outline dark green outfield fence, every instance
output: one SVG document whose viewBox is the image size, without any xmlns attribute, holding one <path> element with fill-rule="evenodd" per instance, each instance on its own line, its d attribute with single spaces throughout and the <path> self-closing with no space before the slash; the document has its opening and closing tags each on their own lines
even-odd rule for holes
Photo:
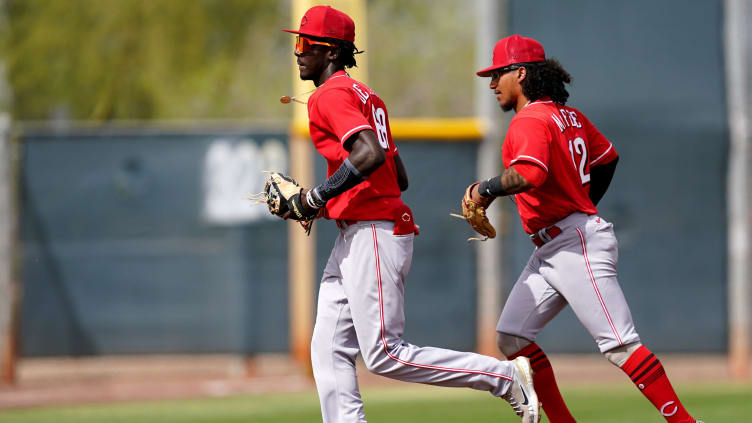
<svg viewBox="0 0 752 423">
<path fill-rule="evenodd" d="M 248 352 L 286 349 L 287 243 L 284 223 L 265 218 L 245 223 L 234 223 L 230 213 L 211 218 L 205 206 L 209 194 L 219 196 L 221 201 L 236 201 L 241 212 L 252 207 L 243 197 L 251 192 L 236 185 L 253 176 L 234 171 L 244 146 L 251 147 L 251 158 L 260 159 L 265 142 L 278 143 L 284 153 L 284 139 L 277 134 L 253 133 L 178 134 L 139 132 L 112 133 L 27 134 L 23 139 L 22 216 L 23 256 L 22 355 L 143 353 L 152 352 Z M 212 182 L 206 175 L 212 172 L 212 155 L 226 167 Z M 226 182 L 226 192 L 215 193 L 207 186 Z"/>
<path fill-rule="evenodd" d="M 251 353 L 287 350 L 288 305 L 286 224 L 257 215 L 242 197 L 259 181 L 245 170 L 282 166 L 286 139 L 282 132 L 231 132 L 97 131 L 71 130 L 63 133 L 27 132 L 22 136 L 22 246 L 23 286 L 21 342 L 23 356 L 190 352 Z M 601 215 L 614 223 L 620 246 L 620 280 L 645 344 L 662 351 L 723 351 L 726 346 L 726 226 L 725 183 L 728 141 L 724 96 L 720 4 L 716 2 L 646 1 L 619 2 L 514 0 L 510 2 L 511 31 L 536 38 L 574 75 L 571 104 L 581 109 L 614 143 L 622 158 L 611 188 L 601 204 Z M 406 337 L 410 342 L 470 350 L 475 346 L 475 273 L 473 249 L 467 246 L 468 227 L 450 216 L 467 184 L 475 179 L 476 142 L 397 142 L 411 178 L 405 197 L 421 227 L 407 288 Z M 567 309 L 543 331 L 538 341 L 549 351 L 595 351 L 594 343 Z M 506 279 L 515 281 L 533 247 L 524 235 L 511 202 L 501 201 L 511 214 L 508 255 L 501 258 Z M 337 232 L 332 222 L 320 222 L 317 244 L 319 277 Z M 323 162 L 317 158 L 317 178 L 322 178 Z"/>
<path fill-rule="evenodd" d="M 251 353 L 287 350 L 287 226 L 270 218 L 243 223 L 211 222 L 205 214 L 207 155 L 217 141 L 230 145 L 284 139 L 278 134 L 88 134 L 57 135 L 29 134 L 24 137 L 22 225 L 23 249 L 22 353 L 26 356 L 182 352 L 222 352 Z M 643 165 L 630 148 L 622 148 L 622 162 L 613 189 L 603 203 L 602 214 L 614 221 L 621 241 L 621 280 L 643 337 L 654 347 L 665 350 L 718 351 L 725 346 L 723 210 L 721 198 L 695 201 L 695 192 L 675 190 L 670 199 L 654 203 L 637 200 L 660 188 L 628 175 L 638 175 Z M 474 173 L 476 142 L 401 142 L 400 151 L 410 173 L 411 187 L 404 196 L 413 208 L 422 233 L 416 239 L 413 266 L 407 286 L 407 338 L 412 342 L 471 350 L 475 344 L 475 273 L 473 249 L 465 243 L 469 228 L 448 215 Z M 539 340 L 555 351 L 591 351 L 595 347 L 568 310 L 544 331 Z M 503 259 L 506 278 L 515 279 L 533 246 L 523 236 L 514 210 L 512 219 L 510 256 Z M 331 222 L 320 221 L 317 245 L 319 277 L 338 230 Z M 703 161 L 711 151 L 685 155 L 684 161 Z M 719 166 L 713 179 L 720 183 L 723 176 Z M 234 198 L 248 208 L 248 202 L 238 195 Z"/>
</svg>

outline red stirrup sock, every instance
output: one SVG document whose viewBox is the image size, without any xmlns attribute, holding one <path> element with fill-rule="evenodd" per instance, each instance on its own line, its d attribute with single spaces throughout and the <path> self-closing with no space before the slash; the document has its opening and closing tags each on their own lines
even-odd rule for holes
<svg viewBox="0 0 752 423">
<path fill-rule="evenodd" d="M 669 423 L 695 423 L 695 419 L 689 415 L 675 393 L 661 363 L 655 355 L 644 346 L 641 346 L 633 352 L 621 368 L 630 378 L 640 391 L 660 412 Z"/>
<path fill-rule="evenodd" d="M 509 361 L 519 356 L 524 356 L 530 359 L 532 369 L 534 373 L 533 378 L 534 387 L 545 413 L 551 423 L 576 423 L 576 421 L 568 409 L 559 391 L 551 365 L 546 355 L 536 343 L 533 343 L 508 357 Z"/>
</svg>

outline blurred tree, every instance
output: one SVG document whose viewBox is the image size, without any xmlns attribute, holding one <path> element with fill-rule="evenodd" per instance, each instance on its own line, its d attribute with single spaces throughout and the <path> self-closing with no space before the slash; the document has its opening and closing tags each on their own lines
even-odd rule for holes
<svg viewBox="0 0 752 423">
<path fill-rule="evenodd" d="M 15 119 L 84 119 L 100 121 L 119 119 L 178 119 L 223 118 L 282 119 L 290 117 L 292 109 L 277 102 L 280 95 L 289 94 L 293 71 L 292 37 L 278 29 L 291 27 L 290 0 L 0 0 L 0 49 L 13 95 L 8 98 Z M 464 2 L 453 0 L 367 0 L 369 45 L 361 47 L 369 57 L 370 85 L 386 100 L 392 116 L 407 117 L 467 116 L 473 114 L 474 44 L 475 30 L 473 9 Z"/>
<path fill-rule="evenodd" d="M 437 117 L 472 116 L 474 112 L 475 46 L 475 5 L 471 2 L 452 0 L 413 1 L 397 0 L 368 0 L 369 45 L 363 47 L 369 55 L 369 85 L 377 91 L 389 107 L 390 116 L 409 117 Z"/>
<path fill-rule="evenodd" d="M 5 0 L 4 5 L 6 19 L 0 37 L 8 78 L 13 90 L 12 112 L 17 119 L 45 119 L 62 116 L 77 119 L 109 120 L 116 119 L 222 118 L 281 118 L 289 115 L 289 108 L 279 107 L 275 97 L 288 91 L 291 70 L 289 39 L 278 35 L 278 29 L 289 24 L 289 3 L 271 0 Z M 259 93 L 270 93 L 271 97 L 261 97 Z"/>
<path fill-rule="evenodd" d="M 4 58 L 0 55 L 0 114 L 9 112 L 11 107 L 11 100 L 12 92 L 8 83 L 6 73 L 6 67 Z M 5 8 L 4 7 L 5 0 L 0 0 L 0 29 L 7 27 L 7 18 L 4 12 Z"/>
</svg>

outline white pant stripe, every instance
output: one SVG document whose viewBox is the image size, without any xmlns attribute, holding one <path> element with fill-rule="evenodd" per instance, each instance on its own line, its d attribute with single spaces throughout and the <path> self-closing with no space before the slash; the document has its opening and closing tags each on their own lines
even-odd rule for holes
<svg viewBox="0 0 752 423">
<path fill-rule="evenodd" d="M 383 305 L 382 284 L 380 265 L 377 234 L 375 225 L 371 225 L 373 236 L 374 251 L 375 255 L 377 281 L 379 294 L 379 312 L 381 323 L 381 338 L 383 347 L 386 354 L 389 358 L 402 364 L 416 367 L 444 371 L 461 373 L 480 374 L 497 377 L 512 381 L 511 377 L 507 375 L 477 370 L 461 369 L 457 369 L 438 366 L 424 365 L 403 360 L 393 355 L 389 349 L 385 334 L 385 329 Z"/>
<path fill-rule="evenodd" d="M 587 253 L 586 245 L 585 240 L 580 228 L 576 228 L 581 242 L 583 253 L 584 258 L 588 273 L 592 284 L 601 306 L 607 319 L 610 326 L 619 343 L 619 345 L 623 345 L 620 335 L 616 329 L 612 319 L 603 299 L 599 289 L 596 283 L 595 278 L 592 271 Z"/>
</svg>

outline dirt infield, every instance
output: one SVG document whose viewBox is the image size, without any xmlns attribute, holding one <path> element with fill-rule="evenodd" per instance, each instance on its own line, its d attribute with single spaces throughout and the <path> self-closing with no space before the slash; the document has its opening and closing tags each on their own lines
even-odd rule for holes
<svg viewBox="0 0 752 423">
<path fill-rule="evenodd" d="M 266 355 L 251 357 L 224 355 L 180 355 L 176 356 L 114 356 L 87 358 L 61 358 L 23 359 L 18 365 L 18 381 L 14 386 L 0 385 L 0 408 L 121 401 L 168 399 L 196 397 L 217 397 L 243 394 L 305 391 L 315 389 L 309 367 L 295 363 L 286 355 Z M 624 375 L 599 355 L 551 355 L 550 359 L 562 384 L 588 384 L 609 381 L 628 383 Z M 661 354 L 660 358 L 673 381 L 677 383 L 697 381 L 725 381 L 729 380 L 726 357 L 719 355 L 679 355 Z M 403 383 L 370 374 L 359 361 L 359 381 L 362 387 L 383 386 Z"/>
</svg>

